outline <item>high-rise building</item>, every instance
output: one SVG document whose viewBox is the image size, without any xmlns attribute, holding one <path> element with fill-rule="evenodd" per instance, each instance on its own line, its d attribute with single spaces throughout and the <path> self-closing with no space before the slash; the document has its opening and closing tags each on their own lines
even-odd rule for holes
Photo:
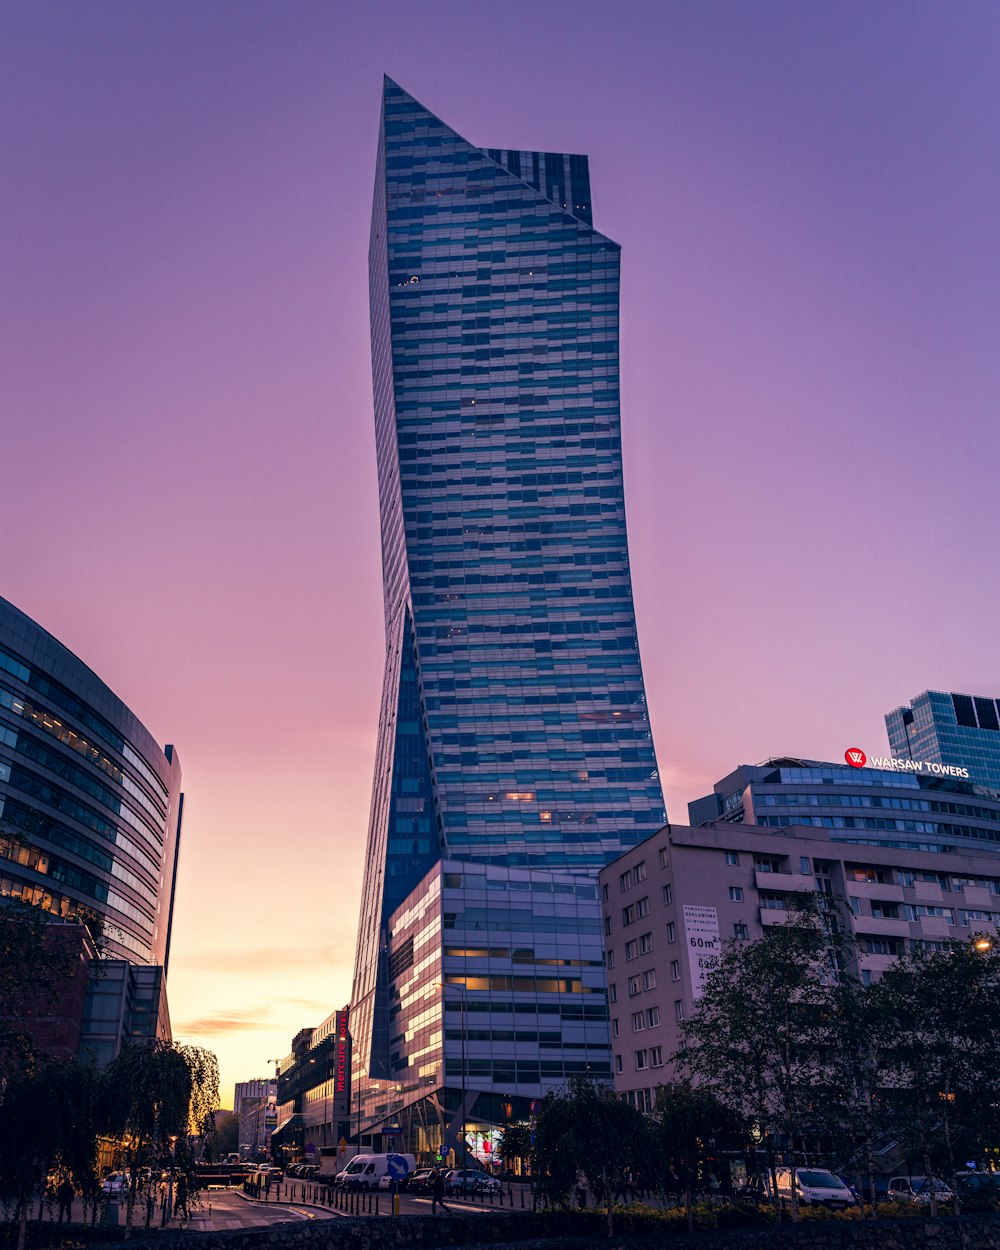
<svg viewBox="0 0 1000 1250">
<path fill-rule="evenodd" d="M 140 721 L 84 663 L 10 603 L 0 598 L 0 894 L 25 899 L 59 916 L 96 915 L 101 919 L 105 954 L 143 965 L 168 965 L 175 879 L 183 803 L 179 762 L 174 747 L 160 748 Z"/>
<path fill-rule="evenodd" d="M 895 758 L 967 769 L 972 783 L 1000 792 L 1000 701 L 992 697 L 926 690 L 909 703 L 886 714 L 885 720 L 892 754 Z"/>
<path fill-rule="evenodd" d="M 937 772 L 896 771 L 877 766 L 885 760 L 868 760 L 860 767 L 779 756 L 760 765 L 743 765 L 717 782 L 711 794 L 689 804 L 689 820 L 694 827 L 724 820 L 779 829 L 794 826 L 829 829 L 832 840 L 877 846 L 947 853 L 958 851 L 1000 852 L 1000 797 L 966 779 Z"/>
<path fill-rule="evenodd" d="M 620 438 L 618 338 L 619 246 L 593 227 L 587 157 L 474 147 L 389 79 L 385 81 L 369 256 L 373 371 L 383 559 L 386 661 L 351 1010 L 355 1119 L 370 1135 L 395 1122 L 416 1149 L 456 1143 L 461 1129 L 580 1071 L 607 1071 L 609 1061 L 594 875 L 603 864 L 659 827 L 665 816 L 641 674 L 627 551 Z"/>
</svg>

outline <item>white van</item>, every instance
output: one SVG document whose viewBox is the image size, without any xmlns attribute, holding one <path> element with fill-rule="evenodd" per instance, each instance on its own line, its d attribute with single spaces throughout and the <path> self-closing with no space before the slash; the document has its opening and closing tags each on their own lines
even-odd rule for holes
<svg viewBox="0 0 1000 1250">
<path fill-rule="evenodd" d="M 378 1188 L 381 1178 L 389 1173 L 389 1159 L 402 1161 L 406 1173 L 414 1171 L 416 1166 L 414 1154 L 389 1153 L 387 1154 L 359 1154 L 352 1159 L 345 1169 L 336 1176 L 334 1184 L 351 1189 L 369 1190 Z"/>
<path fill-rule="evenodd" d="M 804 1167 L 794 1169 L 795 1183 L 799 1206 L 824 1205 L 833 1209 L 841 1209 L 855 1205 L 856 1200 L 851 1190 L 831 1172 L 825 1169 Z M 775 1170 L 779 1202 L 791 1205 L 792 1168 L 780 1167 Z"/>
</svg>

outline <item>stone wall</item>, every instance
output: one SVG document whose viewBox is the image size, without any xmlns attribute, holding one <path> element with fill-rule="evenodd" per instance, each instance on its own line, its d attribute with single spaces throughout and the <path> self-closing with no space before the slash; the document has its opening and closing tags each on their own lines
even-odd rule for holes
<svg viewBox="0 0 1000 1250">
<path fill-rule="evenodd" d="M 157 1250 L 196 1250 L 226 1250 L 435 1250 L 439 1247 L 470 1246 L 482 1250 L 499 1250 L 516 1242 L 520 1250 L 593 1250 L 594 1246 L 618 1250 L 760 1250 L 1000 1250 L 1000 1216 L 971 1216 L 963 1218 L 961 1230 L 954 1218 L 910 1218 L 899 1220 L 809 1222 L 794 1226 L 709 1231 L 689 1234 L 625 1231 L 629 1219 L 621 1219 L 622 1231 L 609 1241 L 604 1214 L 592 1211 L 503 1213 L 486 1210 L 474 1215 L 350 1217 L 263 1225 L 255 1228 L 214 1232 L 158 1232 L 133 1238 L 148 1248 L 154 1243 Z M 121 1240 L 117 1237 L 104 1243 L 109 1250 L 120 1250 Z"/>
</svg>

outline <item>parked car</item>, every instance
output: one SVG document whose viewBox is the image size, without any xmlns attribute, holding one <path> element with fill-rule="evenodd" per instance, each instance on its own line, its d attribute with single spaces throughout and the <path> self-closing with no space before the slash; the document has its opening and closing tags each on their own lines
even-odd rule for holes
<svg viewBox="0 0 1000 1250">
<path fill-rule="evenodd" d="M 888 1199 L 893 1202 L 930 1204 L 932 1195 L 937 1203 L 945 1203 L 953 1200 L 955 1194 L 940 1178 L 921 1176 L 896 1176 L 890 1179 L 888 1190 Z"/>
<path fill-rule="evenodd" d="M 499 1181 L 479 1169 L 453 1169 L 445 1174 L 445 1192 L 453 1195 L 468 1194 L 499 1193 L 502 1188 Z"/>
<path fill-rule="evenodd" d="M 748 1176 L 745 1182 L 737 1188 L 734 1195 L 738 1200 L 758 1204 L 767 1204 L 771 1202 L 771 1190 L 768 1178 L 759 1176 Z"/>
<path fill-rule="evenodd" d="M 791 1205 L 791 1187 L 794 1182 L 799 1206 L 823 1205 L 833 1209 L 841 1209 L 856 1205 L 857 1199 L 850 1189 L 838 1177 L 828 1170 L 820 1168 L 797 1168 L 793 1170 L 787 1167 L 780 1167 L 775 1170 L 778 1200 L 785 1205 Z"/>
<path fill-rule="evenodd" d="M 127 1193 L 130 1185 L 130 1175 L 126 1172 L 111 1172 L 104 1179 L 102 1183 L 102 1193 L 114 1197 L 122 1196 Z"/>
<path fill-rule="evenodd" d="M 962 1172 L 957 1175 L 958 1190 L 963 1206 L 978 1211 L 991 1211 L 1000 1207 L 1000 1174 L 985 1172 Z"/>
<path fill-rule="evenodd" d="M 408 1193 L 431 1193 L 435 1168 L 420 1168 L 406 1177 L 406 1189 Z"/>
</svg>

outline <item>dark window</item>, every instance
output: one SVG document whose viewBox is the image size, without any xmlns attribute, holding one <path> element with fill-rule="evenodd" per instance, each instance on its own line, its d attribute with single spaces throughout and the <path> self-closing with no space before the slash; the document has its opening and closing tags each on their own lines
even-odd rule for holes
<svg viewBox="0 0 1000 1250">
<path fill-rule="evenodd" d="M 952 699 L 957 722 L 960 726 L 977 727 L 972 697 L 964 695 L 953 694 Z"/>
<path fill-rule="evenodd" d="M 998 720 L 996 707 L 992 699 L 976 697 L 974 701 L 980 728 L 996 731 L 1000 732 L 1000 722 Z"/>
</svg>

